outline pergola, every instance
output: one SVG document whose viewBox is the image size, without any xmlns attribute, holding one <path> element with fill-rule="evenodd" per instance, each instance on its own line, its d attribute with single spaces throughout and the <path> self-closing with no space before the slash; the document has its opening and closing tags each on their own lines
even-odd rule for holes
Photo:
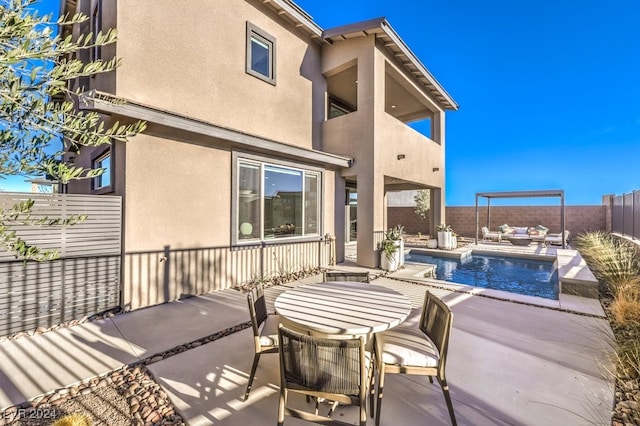
<svg viewBox="0 0 640 426">
<path fill-rule="evenodd" d="M 475 242 L 478 243 L 479 231 L 479 214 L 478 199 L 481 197 L 487 199 L 487 226 L 490 230 L 490 209 L 491 199 L 506 198 L 539 198 L 558 197 L 560 198 L 561 206 L 560 213 L 561 233 L 564 237 L 565 229 L 565 215 L 564 190 L 537 190 L 535 191 L 523 191 L 501 192 L 482 192 L 476 193 L 475 207 L 476 209 L 476 237 Z M 562 249 L 566 248 L 566 242 L 564 238 L 562 238 Z"/>
</svg>

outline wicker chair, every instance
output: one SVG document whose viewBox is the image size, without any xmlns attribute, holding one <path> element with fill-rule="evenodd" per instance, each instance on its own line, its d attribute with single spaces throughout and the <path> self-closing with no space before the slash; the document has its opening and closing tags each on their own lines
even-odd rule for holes
<svg viewBox="0 0 640 426">
<path fill-rule="evenodd" d="M 280 319 L 279 315 L 268 315 L 264 294 L 264 290 L 262 285 L 257 285 L 247 296 L 254 337 L 255 351 L 254 359 L 247 386 L 244 398 L 246 402 L 249 395 L 261 354 L 277 353 L 279 348 L 278 343 L 277 329 Z"/>
<path fill-rule="evenodd" d="M 356 272 L 334 271 L 323 271 L 323 282 L 336 281 L 364 282 L 369 283 L 370 281 L 370 277 L 368 272 Z"/>
<path fill-rule="evenodd" d="M 415 328 L 415 322 L 401 325 L 395 328 L 375 335 L 375 358 L 378 371 L 377 378 L 377 406 L 375 412 L 376 419 L 375 424 L 379 424 L 381 411 L 385 374 L 392 373 L 401 374 L 424 375 L 429 376 L 429 381 L 433 383 L 432 376 L 436 377 L 443 391 L 452 424 L 457 425 L 450 395 L 445 375 L 445 368 L 450 334 L 452 326 L 453 315 L 450 309 L 439 299 L 427 291 L 418 325 Z"/>
<path fill-rule="evenodd" d="M 359 425 L 366 425 L 366 396 L 368 377 L 368 371 L 363 337 L 346 339 L 332 339 L 301 334 L 280 325 L 279 329 L 281 382 L 278 413 L 278 426 L 284 425 L 285 415 L 311 422 L 334 425 L 349 425 L 353 424 L 317 414 L 317 410 L 313 413 L 287 406 L 289 392 L 297 393 L 318 399 L 324 399 L 359 406 Z"/>
</svg>

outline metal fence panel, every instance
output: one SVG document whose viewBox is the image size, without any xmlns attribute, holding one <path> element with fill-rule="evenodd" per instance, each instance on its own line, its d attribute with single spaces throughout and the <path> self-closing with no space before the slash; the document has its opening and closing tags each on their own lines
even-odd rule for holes
<svg viewBox="0 0 640 426">
<path fill-rule="evenodd" d="M 0 207 L 7 209 L 16 203 L 30 199 L 35 201 L 32 214 L 33 219 L 64 217 L 84 214 L 88 215 L 87 221 L 71 226 L 30 226 L 14 224 L 9 227 L 28 243 L 46 249 L 58 249 L 62 258 L 49 262 L 19 261 L 10 253 L 0 249 L 0 336 L 52 325 L 94 314 L 119 306 L 120 295 L 121 241 L 121 218 L 122 206 L 121 197 L 64 194 L 1 193 L 0 198 Z"/>
<path fill-rule="evenodd" d="M 629 236 L 633 236 L 633 225 L 634 221 L 633 214 L 633 193 L 623 194 L 623 234 Z"/>
<path fill-rule="evenodd" d="M 633 238 L 640 239 L 640 191 L 633 191 L 633 230 L 634 230 L 633 234 Z"/>
<path fill-rule="evenodd" d="M 623 205 L 624 199 L 622 195 L 613 197 L 612 204 L 612 231 L 615 233 L 623 234 L 624 230 L 623 229 L 623 220 L 624 214 Z"/>
<path fill-rule="evenodd" d="M 256 282 L 282 276 L 287 276 L 297 272 L 331 264 L 335 241 L 320 239 L 314 241 L 290 242 L 229 247 L 229 246 L 177 249 L 167 246 L 162 250 L 134 252 L 125 253 L 124 267 L 125 309 L 133 309 L 238 286 L 252 281 Z"/>
</svg>

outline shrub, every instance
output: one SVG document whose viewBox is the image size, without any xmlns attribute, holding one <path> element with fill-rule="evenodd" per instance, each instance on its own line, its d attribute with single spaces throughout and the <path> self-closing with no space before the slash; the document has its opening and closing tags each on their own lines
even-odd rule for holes
<svg viewBox="0 0 640 426">
<path fill-rule="evenodd" d="M 66 415 L 53 423 L 52 426 L 91 426 L 92 423 L 89 417 L 83 414 L 76 413 L 74 414 Z"/>
</svg>

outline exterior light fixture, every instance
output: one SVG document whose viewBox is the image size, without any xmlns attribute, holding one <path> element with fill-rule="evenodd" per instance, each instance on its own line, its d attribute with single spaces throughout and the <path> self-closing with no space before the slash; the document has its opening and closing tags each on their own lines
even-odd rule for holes
<svg viewBox="0 0 640 426">
<path fill-rule="evenodd" d="M 406 158 L 405 154 L 398 154 L 397 157 L 398 160 L 402 160 L 402 159 Z"/>
<path fill-rule="evenodd" d="M 397 108 L 397 105 L 391 105 L 392 110 L 393 109 Z"/>
</svg>

